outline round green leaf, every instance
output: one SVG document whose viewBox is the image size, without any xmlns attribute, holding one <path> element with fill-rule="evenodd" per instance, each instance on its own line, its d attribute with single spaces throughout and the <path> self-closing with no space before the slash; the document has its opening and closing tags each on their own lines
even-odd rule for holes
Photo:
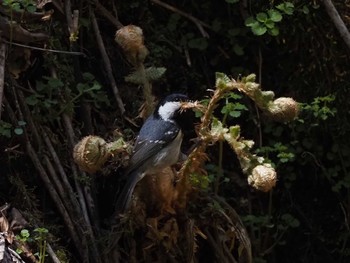
<svg viewBox="0 0 350 263">
<path fill-rule="evenodd" d="M 265 34 L 267 30 L 267 28 L 263 25 L 259 23 L 257 24 L 253 26 L 252 25 L 252 29 L 251 27 L 252 31 L 254 34 L 259 36 Z"/>
<path fill-rule="evenodd" d="M 282 19 L 283 18 L 281 14 L 278 10 L 272 9 L 270 10 L 268 10 L 268 14 L 271 21 L 272 20 L 274 22 L 280 22 Z"/>
<path fill-rule="evenodd" d="M 266 13 L 262 12 L 261 12 L 257 14 L 256 17 L 256 18 L 258 21 L 263 23 L 266 22 L 266 21 L 268 17 Z"/>
<path fill-rule="evenodd" d="M 259 23 L 251 16 L 249 17 L 245 20 L 245 24 L 247 27 L 251 27 L 256 24 Z"/>
<path fill-rule="evenodd" d="M 20 120 L 19 122 L 18 120 L 18 125 L 21 126 L 25 126 L 26 124 L 26 122 L 22 120 Z"/>
<path fill-rule="evenodd" d="M 265 26 L 269 29 L 271 29 L 275 27 L 275 23 L 271 20 L 269 19 L 265 22 Z"/>
<path fill-rule="evenodd" d="M 23 133 L 23 129 L 21 128 L 15 128 L 14 131 L 15 134 L 18 135 L 22 135 Z"/>
<path fill-rule="evenodd" d="M 268 30 L 268 33 L 273 36 L 275 36 L 279 35 L 279 28 L 278 27 L 274 27 L 274 28 Z"/>
<path fill-rule="evenodd" d="M 240 56 L 244 55 L 244 51 L 243 49 L 240 45 L 236 44 L 235 44 L 233 48 L 233 49 L 236 54 L 236 55 Z"/>
<path fill-rule="evenodd" d="M 304 5 L 302 9 L 302 12 L 307 15 L 308 13 L 309 15 L 309 11 L 310 12 L 308 7 L 305 5 Z"/>
</svg>

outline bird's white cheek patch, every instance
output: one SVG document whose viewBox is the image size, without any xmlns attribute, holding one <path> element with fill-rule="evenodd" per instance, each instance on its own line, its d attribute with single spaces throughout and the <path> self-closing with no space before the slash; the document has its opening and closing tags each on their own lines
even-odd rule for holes
<svg viewBox="0 0 350 263">
<path fill-rule="evenodd" d="M 179 102 L 166 102 L 165 104 L 159 107 L 159 115 L 160 115 L 162 119 L 166 120 L 170 120 L 173 116 L 176 111 L 180 109 L 181 105 L 181 103 Z"/>
</svg>

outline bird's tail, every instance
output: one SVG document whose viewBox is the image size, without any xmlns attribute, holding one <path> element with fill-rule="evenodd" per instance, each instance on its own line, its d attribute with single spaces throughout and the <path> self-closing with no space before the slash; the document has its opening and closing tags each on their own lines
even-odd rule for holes
<svg viewBox="0 0 350 263">
<path fill-rule="evenodd" d="M 138 172 L 134 172 L 129 175 L 126 183 L 122 191 L 118 197 L 115 208 L 117 215 L 124 213 L 128 208 L 129 208 L 132 195 L 135 187 L 137 183 L 141 180 L 143 176 L 139 173 Z"/>
</svg>

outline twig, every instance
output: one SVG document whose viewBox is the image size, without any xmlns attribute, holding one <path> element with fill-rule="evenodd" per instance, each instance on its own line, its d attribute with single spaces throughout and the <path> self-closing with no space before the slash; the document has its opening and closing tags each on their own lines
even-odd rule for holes
<svg viewBox="0 0 350 263">
<path fill-rule="evenodd" d="M 163 2 L 159 0 L 151 0 L 153 3 L 163 7 L 173 12 L 177 13 L 182 16 L 185 17 L 193 22 L 197 27 L 201 33 L 203 37 L 208 38 L 209 36 L 209 34 L 204 30 L 204 26 L 205 27 L 210 29 L 211 27 L 209 25 L 202 21 L 185 12 L 180 10 L 175 7 Z"/>
<path fill-rule="evenodd" d="M 121 115 L 124 115 L 125 111 L 124 105 L 119 93 L 119 91 L 115 80 L 112 71 L 111 63 L 104 45 L 103 41 L 95 15 L 93 11 L 91 11 L 91 16 L 93 28 L 94 29 L 96 38 L 101 54 L 109 81 L 110 81 L 111 87 L 118 105 Z"/>
<path fill-rule="evenodd" d="M 84 236 L 84 230 L 79 220 L 80 216 L 80 210 L 73 193 L 69 191 L 64 179 L 62 179 L 63 184 L 60 181 L 55 170 L 52 165 L 51 162 L 46 155 L 44 159 L 49 173 L 47 173 L 40 162 L 36 167 L 41 173 L 41 168 L 45 173 L 46 181 L 50 186 L 46 185 L 48 191 L 55 190 L 55 194 L 58 199 L 53 198 L 57 206 L 63 206 L 65 214 L 66 213 L 76 220 L 71 220 L 71 224 L 76 228 L 74 235 L 77 236 L 81 243 L 87 245 Z M 17 91 L 18 95 L 14 89 L 13 94 L 18 114 L 23 121 L 24 117 L 21 109 L 23 108 L 26 114 L 26 118 L 29 123 L 32 123 L 33 121 L 30 114 L 26 110 L 25 102 L 21 91 Z M 46 133 L 42 130 L 44 140 L 59 171 L 61 175 L 61 178 L 66 178 L 65 174 L 61 174 L 63 169 L 50 141 Z M 25 132 L 27 142 L 31 142 L 30 141 L 26 132 Z M 34 156 L 33 163 L 40 158 Z M 41 141 L 37 145 L 44 145 Z M 34 149 L 31 145 L 30 143 L 30 147 Z M 84 250 L 86 250 L 84 246 L 83 244 Z"/>
<path fill-rule="evenodd" d="M 72 55 L 82 56 L 86 57 L 87 55 L 81 52 L 77 52 L 67 51 L 51 49 L 42 48 L 26 45 L 14 42 L 11 42 L 4 39 L 2 39 L 3 42 L 11 45 L 16 46 L 22 47 L 30 49 L 37 50 L 54 53 L 59 53 L 63 54 Z"/>
<path fill-rule="evenodd" d="M 66 0 L 65 2 L 64 0 L 64 9 L 66 17 L 66 20 L 68 25 L 68 29 L 70 34 L 72 33 L 73 20 L 71 10 L 71 2 L 70 0 Z"/>
<path fill-rule="evenodd" d="M 58 258 L 54 251 L 49 243 L 47 243 L 47 252 L 50 256 L 53 263 L 61 263 L 61 262 Z"/>
<path fill-rule="evenodd" d="M 32 42 L 36 42 L 45 41 L 49 39 L 49 35 L 48 35 L 44 33 L 33 33 L 25 29 L 17 23 L 10 21 L 4 17 L 0 16 L 0 27 L 1 35 L 12 41 L 13 40 L 17 42 L 27 43 Z"/>
<path fill-rule="evenodd" d="M 76 199 L 74 192 L 69 182 L 66 174 L 59 158 L 53 145 L 52 144 L 50 139 L 48 135 L 43 128 L 42 130 L 41 128 L 41 133 L 44 141 L 50 154 L 57 169 L 61 178 L 62 182 L 64 186 L 65 192 L 67 192 L 71 201 L 74 205 L 75 209 L 79 217 L 79 206 Z"/>
<path fill-rule="evenodd" d="M 86 252 L 84 248 L 84 242 L 86 244 L 85 239 L 83 235 L 79 235 L 75 228 L 72 220 L 70 217 L 69 213 L 63 204 L 46 171 L 41 163 L 36 151 L 34 149 L 29 140 L 26 140 L 26 147 L 28 155 L 32 161 L 32 162 L 38 173 L 44 183 L 46 188 L 54 202 L 66 225 L 69 233 L 72 238 L 74 244 L 82 258 L 87 258 Z M 12 108 L 5 98 L 4 103 L 8 114 L 12 123 L 15 124 L 19 121 L 18 120 Z"/>
<path fill-rule="evenodd" d="M 40 137 L 38 132 L 37 127 L 34 123 L 33 118 L 32 120 L 30 110 L 28 107 L 27 103 L 25 102 L 25 98 L 23 92 L 19 89 L 15 89 L 17 90 L 18 98 L 19 102 L 20 102 L 23 109 L 24 115 L 25 118 L 30 128 L 32 134 L 35 140 L 37 145 L 35 146 L 41 147 L 42 143 L 42 141 Z"/>
<path fill-rule="evenodd" d="M 85 200 L 83 190 L 78 180 L 78 173 L 76 165 L 74 163 L 72 158 L 70 158 L 72 172 L 78 195 L 78 199 L 83 217 L 85 219 L 85 223 L 90 241 L 91 245 L 91 250 L 93 262 L 97 263 L 101 262 L 101 258 L 98 251 L 95 240 L 94 231 L 93 233 L 91 221 L 89 215 L 90 214 L 92 218 L 96 218 L 93 213 L 94 209 L 90 206 L 90 202 Z M 64 124 L 67 132 L 70 147 L 69 148 L 71 153 L 75 144 L 74 137 L 74 132 L 71 120 L 69 116 L 64 112 L 63 117 Z M 98 226 L 94 223 L 94 228 L 99 232 Z M 89 208 L 89 213 L 87 208 Z"/>
<path fill-rule="evenodd" d="M 208 229 L 205 229 L 204 232 L 207 237 L 209 243 L 215 252 L 216 256 L 216 258 L 218 262 L 229 263 L 228 259 L 225 256 L 222 250 L 222 249 L 218 243 L 218 242 L 212 235 Z M 234 263 L 236 263 L 235 261 Z"/>
<path fill-rule="evenodd" d="M 0 119 L 1 121 L 2 104 L 4 92 L 4 86 L 5 70 L 5 66 L 6 58 L 5 60 L 6 54 L 6 44 L 1 42 L 0 45 Z"/>
<path fill-rule="evenodd" d="M 117 29 L 119 29 L 123 27 L 123 24 L 119 21 L 117 17 L 113 17 L 113 16 L 104 6 L 100 4 L 98 0 L 93 0 L 91 1 L 95 6 L 97 11 L 102 15 L 114 25 L 115 25 Z"/>
<path fill-rule="evenodd" d="M 84 236 L 78 235 L 76 231 L 73 223 L 66 209 L 62 203 L 58 194 L 53 186 L 50 181 L 48 175 L 45 170 L 41 163 L 39 158 L 36 153 L 29 141 L 26 143 L 27 152 L 39 174 L 45 185 L 51 197 L 54 201 L 58 210 L 62 216 L 65 223 L 76 248 L 77 248 L 79 253 L 83 259 L 88 258 L 86 249 L 84 249 L 83 241 L 85 240 Z"/>
<path fill-rule="evenodd" d="M 350 34 L 344 22 L 340 16 L 332 1 L 330 0 L 322 0 L 323 3 L 327 12 L 334 24 L 338 31 L 340 35 L 343 39 L 348 48 L 350 49 Z"/>
</svg>

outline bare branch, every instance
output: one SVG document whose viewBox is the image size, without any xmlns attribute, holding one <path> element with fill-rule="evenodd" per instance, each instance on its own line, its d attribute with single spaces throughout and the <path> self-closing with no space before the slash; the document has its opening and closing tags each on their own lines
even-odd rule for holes
<svg viewBox="0 0 350 263">
<path fill-rule="evenodd" d="M 91 16 L 93 28 L 94 29 L 96 38 L 104 64 L 106 71 L 106 73 L 110 82 L 112 90 L 114 94 L 117 104 L 122 115 L 126 112 L 125 111 L 124 105 L 120 96 L 118 88 L 112 72 L 112 70 L 111 63 L 104 45 L 103 41 L 96 18 L 94 12 L 91 12 Z"/>
<path fill-rule="evenodd" d="M 6 44 L 4 43 L 0 43 L 0 119 L 1 121 L 2 104 L 4 93 L 4 82 L 5 74 L 6 52 Z"/>
<path fill-rule="evenodd" d="M 346 26 L 344 22 L 340 16 L 332 1 L 330 0 L 322 0 L 323 3 L 327 12 L 334 24 L 338 31 L 340 35 L 343 39 L 348 48 L 350 49 L 350 35 L 349 31 Z"/>
<path fill-rule="evenodd" d="M 209 28 L 210 28 L 210 26 L 202 21 L 185 12 L 180 10 L 175 7 L 163 2 L 159 0 L 151 0 L 151 2 L 169 10 L 173 12 L 177 13 L 182 16 L 192 21 L 197 27 L 201 33 L 203 37 L 208 38 L 209 36 L 209 35 L 204 29 L 204 27 Z"/>
<path fill-rule="evenodd" d="M 117 19 L 119 18 L 114 17 L 104 6 L 100 4 L 98 0 L 92 0 L 93 5 L 95 5 L 96 9 L 96 11 L 106 18 L 108 20 L 114 25 L 115 25 L 117 29 L 119 29 L 123 27 L 123 24 Z"/>
</svg>

